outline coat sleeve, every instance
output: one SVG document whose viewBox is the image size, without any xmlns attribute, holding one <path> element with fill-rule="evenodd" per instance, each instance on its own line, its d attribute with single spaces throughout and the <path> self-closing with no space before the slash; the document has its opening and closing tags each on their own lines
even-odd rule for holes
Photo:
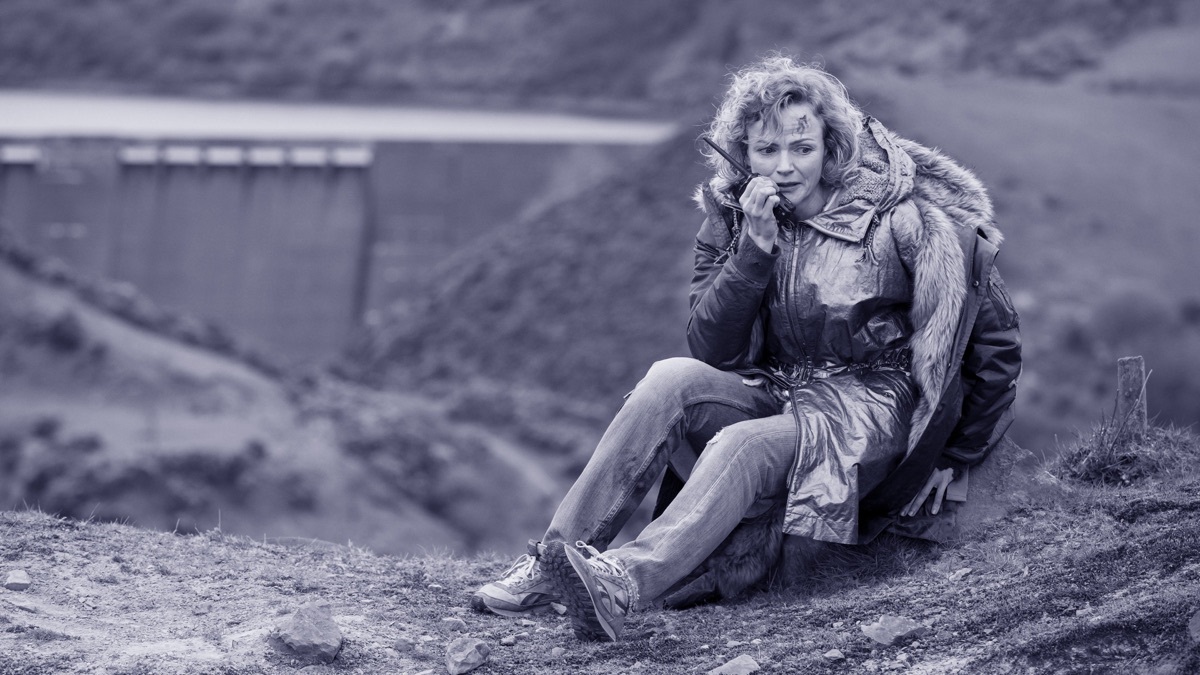
<svg viewBox="0 0 1200 675">
<path fill-rule="evenodd" d="M 1017 380 L 1021 371 L 1021 346 L 1018 317 L 998 270 L 993 266 L 988 276 L 986 297 L 982 298 L 978 315 L 964 357 L 962 376 L 965 394 L 962 415 L 947 444 L 947 448 L 937 464 L 938 468 L 957 468 L 979 464 L 986 457 L 991 437 L 1002 416 L 1015 400 Z"/>
<path fill-rule="evenodd" d="M 695 247 L 695 263 L 689 298 L 691 311 L 687 328 L 688 345 L 693 357 L 715 367 L 727 370 L 752 365 L 761 352 L 763 328 L 759 317 L 765 294 L 779 250 L 777 246 L 769 253 L 762 251 L 744 232 L 731 254 L 727 255 L 715 245 L 711 228 L 725 226 L 722 220 L 711 215 L 700 228 Z"/>
</svg>

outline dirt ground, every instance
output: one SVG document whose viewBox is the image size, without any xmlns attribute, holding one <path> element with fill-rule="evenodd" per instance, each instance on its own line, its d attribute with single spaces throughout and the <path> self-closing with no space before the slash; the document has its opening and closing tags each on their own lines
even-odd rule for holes
<svg viewBox="0 0 1200 675">
<path fill-rule="evenodd" d="M 400 558 L 318 541 L 263 542 L 212 531 L 184 536 L 143 530 L 124 525 L 73 521 L 30 511 L 0 512 L 0 577 L 18 569 L 28 571 L 33 583 L 26 591 L 0 590 L 0 674 L 83 673 L 444 673 L 446 646 L 457 637 L 469 636 L 488 642 L 492 653 L 478 673 L 703 673 L 746 654 L 766 673 L 1146 673 L 1180 675 L 1200 670 L 1200 645 L 1187 626 L 1200 611 L 1200 482 L 1194 480 L 1121 488 L 1079 488 L 1062 503 L 1031 506 L 973 539 L 945 547 L 886 537 L 868 547 L 831 550 L 805 588 L 762 590 L 736 600 L 680 612 L 654 610 L 632 616 L 622 643 L 586 644 L 575 641 L 566 619 L 551 612 L 527 622 L 474 613 L 466 607 L 471 591 L 501 573 L 509 561 L 486 555 L 463 560 L 442 554 Z M 314 664 L 298 657 L 274 637 L 277 625 L 306 601 L 328 600 L 345 642 L 331 664 Z M 926 624 L 926 634 L 887 647 L 868 638 L 861 629 L 888 613 Z"/>
</svg>

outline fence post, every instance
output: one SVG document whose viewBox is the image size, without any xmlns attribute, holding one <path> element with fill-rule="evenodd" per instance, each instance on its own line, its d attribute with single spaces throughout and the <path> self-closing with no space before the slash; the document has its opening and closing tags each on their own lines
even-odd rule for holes
<svg viewBox="0 0 1200 675">
<path fill-rule="evenodd" d="M 1118 387 L 1115 424 L 1120 431 L 1120 440 L 1127 441 L 1138 440 L 1144 437 L 1147 423 L 1147 408 L 1145 392 L 1146 377 L 1144 367 L 1144 361 L 1142 356 L 1118 358 Z"/>
</svg>

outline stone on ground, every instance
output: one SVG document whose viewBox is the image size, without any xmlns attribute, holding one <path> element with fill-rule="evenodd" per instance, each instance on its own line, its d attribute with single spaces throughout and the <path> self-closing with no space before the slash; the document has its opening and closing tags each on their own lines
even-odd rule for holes
<svg viewBox="0 0 1200 675">
<path fill-rule="evenodd" d="M 7 590 L 23 591 L 29 588 L 32 582 L 31 578 L 25 570 L 16 570 L 9 573 L 6 579 L 4 586 Z"/>
<path fill-rule="evenodd" d="M 760 670 L 760 666 L 753 658 L 748 655 L 743 654 L 719 667 L 708 671 L 708 675 L 748 675 L 756 672 Z"/>
<path fill-rule="evenodd" d="M 327 601 L 313 601 L 303 605 L 279 626 L 279 638 L 291 649 L 300 656 L 318 659 L 325 662 L 331 662 L 340 650 L 342 642 L 342 634 L 332 617 L 331 607 Z"/>
<path fill-rule="evenodd" d="M 1188 626 L 1191 639 L 1195 642 L 1200 642 L 1200 610 L 1192 616 Z"/>
<path fill-rule="evenodd" d="M 446 656 L 446 664 L 448 671 L 451 675 L 460 675 L 468 672 L 486 663 L 490 652 L 490 647 L 482 640 L 466 637 L 462 637 L 451 642 L 447 649 Z"/>
<path fill-rule="evenodd" d="M 880 644 L 891 645 L 902 639 L 927 633 L 930 628 L 909 618 L 890 615 L 882 615 L 878 621 L 872 624 L 862 625 L 862 632 Z"/>
<path fill-rule="evenodd" d="M 840 650 L 835 648 L 830 650 L 823 654 L 823 657 L 831 661 L 845 660 L 844 654 Z"/>
</svg>

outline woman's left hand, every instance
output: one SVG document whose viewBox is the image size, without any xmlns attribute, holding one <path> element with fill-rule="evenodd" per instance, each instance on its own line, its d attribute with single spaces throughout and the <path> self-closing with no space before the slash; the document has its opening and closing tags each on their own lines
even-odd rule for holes
<svg viewBox="0 0 1200 675">
<path fill-rule="evenodd" d="M 947 468 L 934 471 L 922 488 L 909 504 L 901 511 L 901 515 L 907 517 L 916 515 L 928 497 L 936 490 L 935 496 L 930 512 L 935 515 L 940 512 L 946 490 L 954 477 L 954 469 Z"/>
</svg>

